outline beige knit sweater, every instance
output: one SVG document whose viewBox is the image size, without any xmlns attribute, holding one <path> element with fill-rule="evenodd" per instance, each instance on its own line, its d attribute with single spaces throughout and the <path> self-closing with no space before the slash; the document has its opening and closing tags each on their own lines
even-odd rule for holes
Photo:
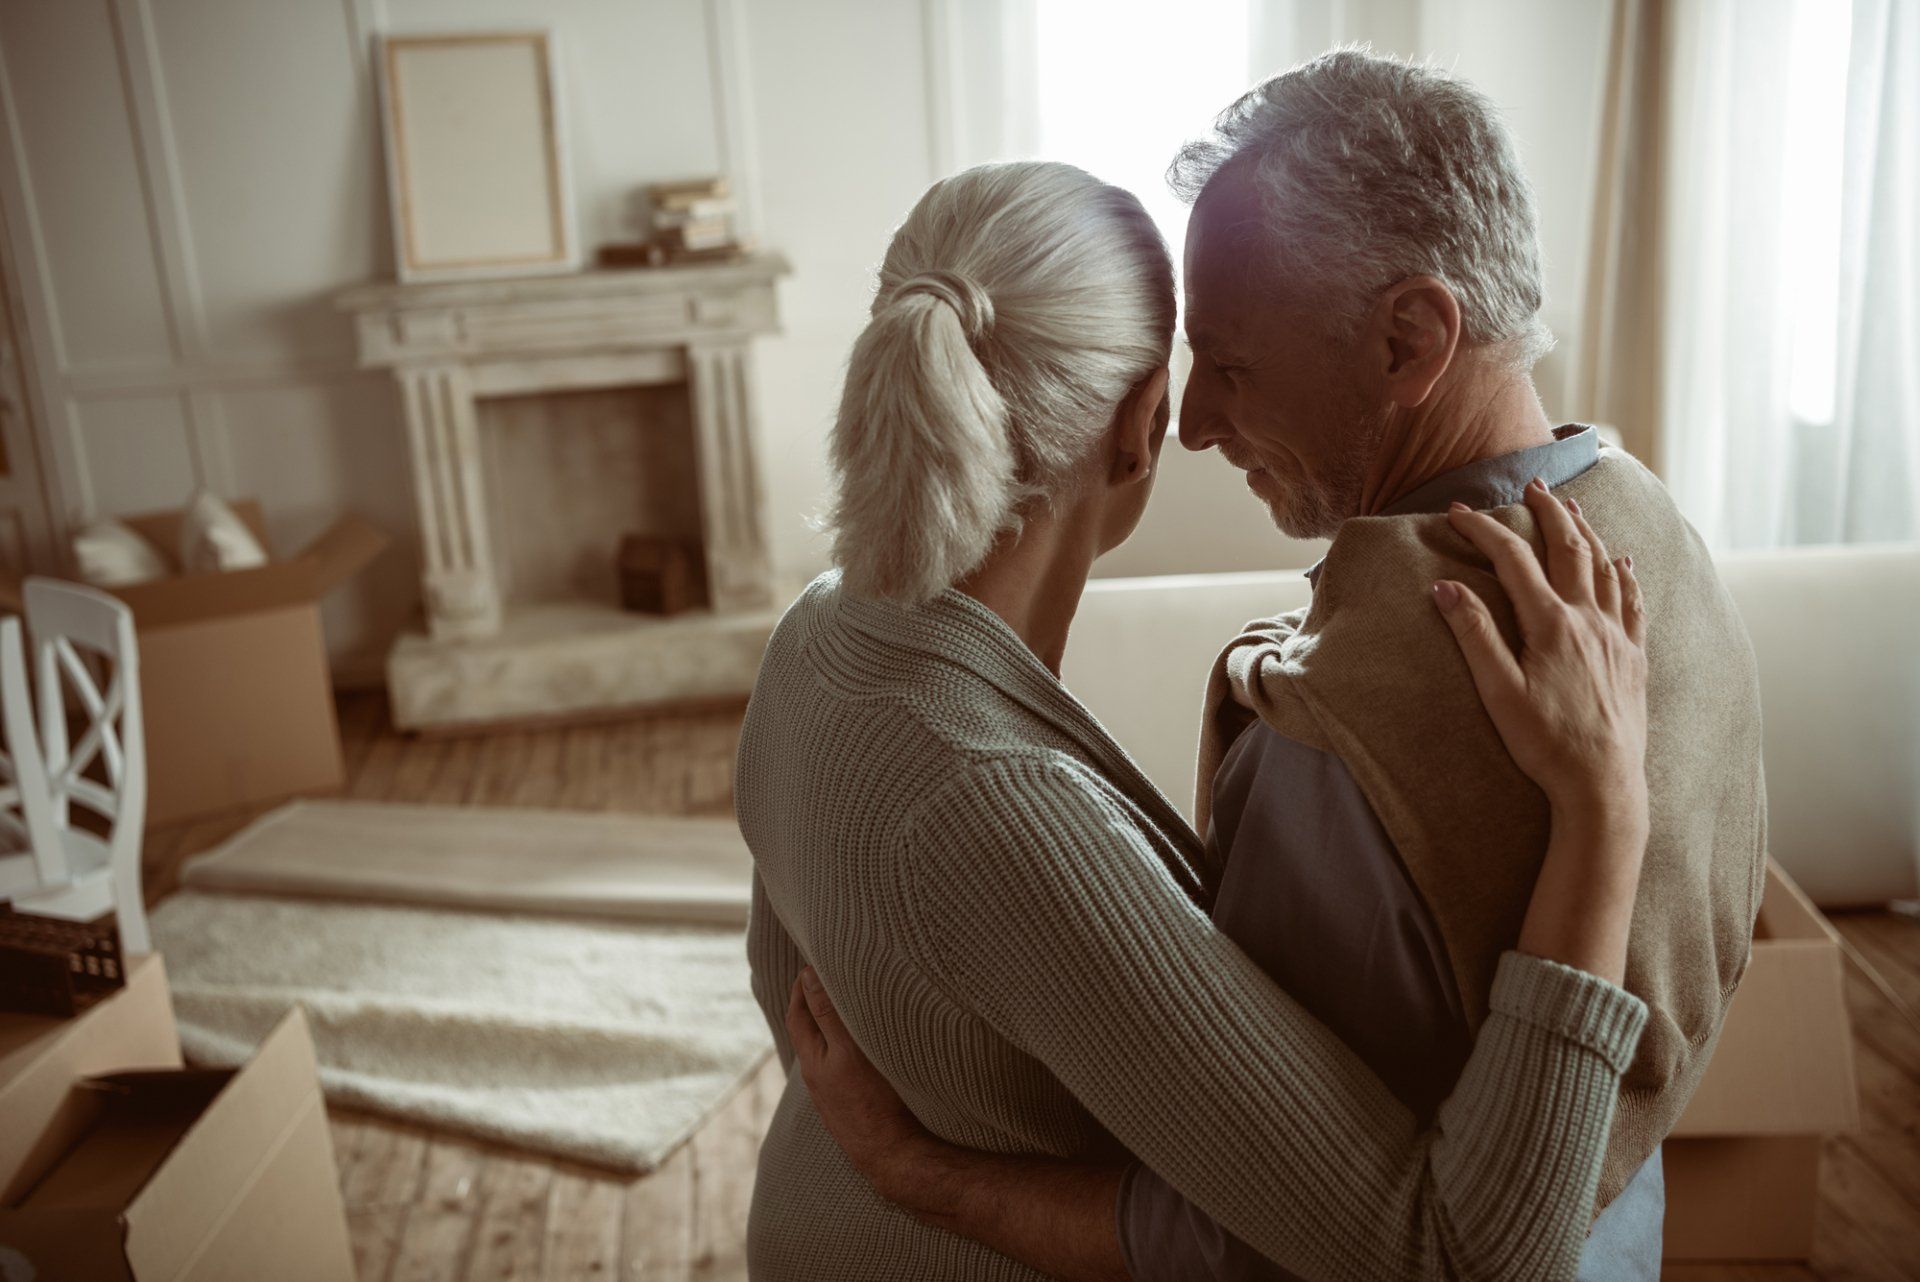
<svg viewBox="0 0 1920 1282">
<path fill-rule="evenodd" d="M 748 943 L 755 989 L 786 1064 L 793 1064 L 781 1017 L 803 956 L 817 967 L 854 1035 L 926 1125 L 954 1143 L 990 1150 L 1093 1158 L 1129 1149 L 1236 1234 L 1293 1271 L 1314 1278 L 1572 1278 L 1588 1224 L 1620 1072 L 1637 1047 L 1646 1007 L 1626 992 L 1583 973 L 1513 953 L 1502 960 L 1471 1061 L 1432 1131 L 1418 1134 L 1407 1111 L 1345 1046 L 1310 1017 L 1208 922 L 1200 843 L 1170 804 L 997 616 L 957 591 L 917 609 L 849 597 L 829 574 L 805 591 L 772 638 L 746 719 L 737 760 L 736 809 L 758 869 Z M 749 1233 L 750 1272 L 757 1280 L 1031 1279 L 1031 1271 L 972 1242 L 923 1225 L 876 1196 L 832 1143 L 793 1071 L 761 1154 Z"/>
<path fill-rule="evenodd" d="M 1250 624 L 1215 664 L 1203 723 L 1196 812 L 1204 826 L 1214 773 L 1248 708 L 1288 737 L 1338 755 L 1361 787 L 1441 931 L 1470 1024 L 1483 1019 L 1497 961 L 1519 933 L 1547 840 L 1546 797 L 1512 762 L 1484 710 L 1456 642 L 1428 599 L 1430 584 L 1443 577 L 1463 581 L 1488 600 L 1510 644 L 1516 636 L 1511 608 L 1487 562 L 1440 514 L 1353 519 L 1342 526 L 1320 569 L 1310 610 Z M 1624 1082 L 1598 1197 L 1608 1203 L 1671 1130 L 1705 1070 L 1732 995 L 1746 967 L 1764 872 L 1767 834 L 1757 670 L 1744 625 L 1703 544 L 1653 474 L 1623 451 L 1603 446 L 1598 462 L 1554 492 L 1575 499 L 1610 551 L 1633 554 L 1648 611 L 1650 835 L 1633 920 L 1624 986 L 1650 1004 L 1649 1024 Z M 1538 544 L 1540 535 L 1526 507 L 1514 504 L 1491 514 Z"/>
</svg>

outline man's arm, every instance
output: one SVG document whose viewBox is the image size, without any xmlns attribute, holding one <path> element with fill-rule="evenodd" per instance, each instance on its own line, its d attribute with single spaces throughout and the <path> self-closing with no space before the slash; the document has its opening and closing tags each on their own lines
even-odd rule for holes
<svg viewBox="0 0 1920 1282">
<path fill-rule="evenodd" d="M 1125 1166 L 1083 1163 L 1045 1157 L 989 1153 L 949 1144 L 927 1130 L 858 1047 L 812 968 L 805 968 L 793 985 L 784 1023 L 816 1111 L 852 1163 L 882 1196 L 926 1223 L 971 1238 L 1038 1271 L 1069 1282 L 1128 1282 L 1129 1276 L 1120 1251 L 1115 1208 Z"/>
</svg>

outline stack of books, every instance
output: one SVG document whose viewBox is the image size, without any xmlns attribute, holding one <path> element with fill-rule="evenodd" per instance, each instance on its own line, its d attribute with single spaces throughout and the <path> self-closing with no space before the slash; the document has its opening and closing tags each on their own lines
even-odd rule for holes
<svg viewBox="0 0 1920 1282">
<path fill-rule="evenodd" d="M 653 185 L 647 190 L 651 212 L 651 242 L 668 262 L 726 261 L 739 257 L 745 249 L 734 230 L 736 203 L 724 176 L 706 179 Z"/>
<path fill-rule="evenodd" d="M 736 232 L 735 219 L 738 206 L 724 176 L 653 185 L 646 188 L 645 241 L 607 244 L 599 248 L 599 262 L 604 267 L 632 267 L 690 263 L 739 261 L 752 246 Z"/>
</svg>

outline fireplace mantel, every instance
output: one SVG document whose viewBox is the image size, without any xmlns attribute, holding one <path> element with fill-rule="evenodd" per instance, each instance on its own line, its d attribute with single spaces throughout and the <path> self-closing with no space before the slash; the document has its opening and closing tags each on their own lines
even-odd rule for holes
<svg viewBox="0 0 1920 1282">
<path fill-rule="evenodd" d="M 726 264 L 601 271 L 508 280 L 362 285 L 341 293 L 337 305 L 354 317 L 361 365 L 391 370 L 400 384 L 422 544 L 426 634 L 402 637 L 388 663 L 396 723 L 411 728 L 471 725 L 746 693 L 770 622 L 771 587 L 749 368 L 750 340 L 777 328 L 774 282 L 789 269 L 783 257 L 763 252 Z M 488 398 L 685 383 L 691 411 L 700 518 L 711 610 L 661 621 L 623 613 L 608 601 L 520 607 L 507 600 L 482 447 L 479 404 Z M 702 671 L 702 656 L 720 659 L 714 671 Z M 608 530 L 608 556 L 622 530 Z"/>
</svg>

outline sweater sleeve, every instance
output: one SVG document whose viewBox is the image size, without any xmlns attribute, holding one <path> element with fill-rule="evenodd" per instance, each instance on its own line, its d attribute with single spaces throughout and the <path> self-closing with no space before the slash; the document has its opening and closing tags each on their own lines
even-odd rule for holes
<svg viewBox="0 0 1920 1282">
<path fill-rule="evenodd" d="M 906 824 L 909 907 L 929 970 L 951 997 L 1046 1067 L 1132 1152 L 1222 1225 L 1289 1270 L 1315 1278 L 1573 1279 L 1589 1221 L 1619 1083 L 1647 1017 L 1643 1002 L 1581 971 L 1511 952 L 1502 957 L 1486 1021 L 1459 1082 L 1428 1132 L 1346 1046 L 1286 995 L 1186 898 L 1120 799 L 1099 776 L 1064 758 L 1002 758 L 972 768 L 919 805 Z"/>
<path fill-rule="evenodd" d="M 792 984 L 804 964 L 800 952 L 774 911 L 757 869 L 752 875 L 747 938 L 746 942 L 753 994 L 767 1020 L 783 1070 L 791 1070 L 795 1054 L 784 1022 Z"/>
</svg>

